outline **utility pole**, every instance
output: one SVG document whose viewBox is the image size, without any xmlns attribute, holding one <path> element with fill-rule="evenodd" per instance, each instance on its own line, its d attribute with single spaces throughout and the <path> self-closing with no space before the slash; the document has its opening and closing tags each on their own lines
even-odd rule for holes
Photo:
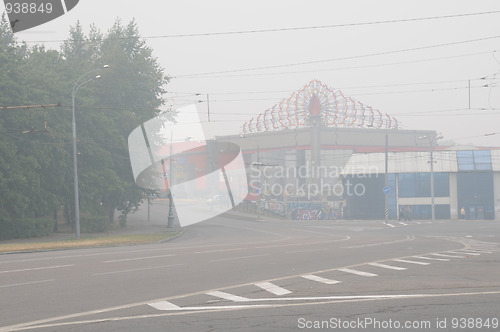
<svg viewBox="0 0 500 332">
<path fill-rule="evenodd" d="M 433 147 L 434 139 L 433 139 L 429 137 L 430 143 L 430 168 L 431 176 L 430 180 L 431 192 L 431 220 L 435 222 L 435 202 L 434 183 L 434 169 L 433 164 L 434 166 L 433 155 Z"/>
<path fill-rule="evenodd" d="M 385 165 L 384 194 L 384 203 L 385 223 L 387 224 L 389 219 L 388 200 L 388 193 L 385 192 L 386 188 L 388 188 L 388 133 L 386 129 L 385 140 Z"/>
<path fill-rule="evenodd" d="M 173 179 L 172 175 L 173 161 L 173 147 L 172 132 L 171 130 L 170 151 L 170 157 L 169 164 L 170 162 L 169 169 L 169 212 L 168 217 L 167 228 L 173 228 L 174 226 L 174 221 L 172 195 L 172 189 Z"/>
<path fill-rule="evenodd" d="M 208 122 L 210 122 L 210 109 L 209 102 L 210 104 L 209 98 L 209 94 L 207 94 L 207 108 Z"/>
</svg>

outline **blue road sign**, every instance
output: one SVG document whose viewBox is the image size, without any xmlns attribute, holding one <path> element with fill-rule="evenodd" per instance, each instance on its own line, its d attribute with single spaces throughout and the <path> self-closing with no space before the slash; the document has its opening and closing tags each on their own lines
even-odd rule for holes
<svg viewBox="0 0 500 332">
<path fill-rule="evenodd" d="M 390 187 L 385 187 L 384 186 L 383 191 L 385 194 L 389 194 L 391 190 Z"/>
</svg>

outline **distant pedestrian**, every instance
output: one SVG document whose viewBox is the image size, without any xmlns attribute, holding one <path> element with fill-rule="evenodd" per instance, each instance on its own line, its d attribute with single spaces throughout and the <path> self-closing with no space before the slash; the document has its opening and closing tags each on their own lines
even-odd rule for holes
<svg viewBox="0 0 500 332">
<path fill-rule="evenodd" d="M 407 205 L 406 204 L 405 211 L 405 221 L 410 221 L 411 219 L 411 210 L 409 206 Z"/>
<path fill-rule="evenodd" d="M 400 206 L 399 209 L 399 221 L 402 221 L 404 219 L 405 215 L 405 214 L 404 210 L 402 206 Z"/>
<path fill-rule="evenodd" d="M 465 219 L 465 210 L 463 206 L 460 211 L 460 217 L 461 219 Z"/>
</svg>

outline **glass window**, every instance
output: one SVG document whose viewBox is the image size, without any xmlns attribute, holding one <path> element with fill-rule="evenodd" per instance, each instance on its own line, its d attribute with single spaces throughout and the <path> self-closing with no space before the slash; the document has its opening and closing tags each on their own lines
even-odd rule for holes
<svg viewBox="0 0 500 332">
<path fill-rule="evenodd" d="M 473 152 L 471 151 L 457 151 L 457 156 L 458 170 L 461 171 L 469 171 L 474 170 L 474 163 Z"/>
<path fill-rule="evenodd" d="M 475 150 L 473 152 L 475 168 L 477 170 L 492 170 L 491 162 L 491 158 L 490 151 L 488 150 Z"/>
<path fill-rule="evenodd" d="M 399 197 L 431 197 L 430 182 L 430 173 L 402 173 L 398 175 L 398 181 Z"/>
<path fill-rule="evenodd" d="M 489 150 L 476 150 L 472 151 L 457 151 L 457 156 L 458 170 L 461 171 L 484 170 L 492 170 L 491 161 L 491 156 Z"/>
<path fill-rule="evenodd" d="M 434 176 L 434 196 L 437 197 L 448 197 L 450 196 L 449 185 L 449 173 L 436 173 L 435 171 Z"/>
</svg>

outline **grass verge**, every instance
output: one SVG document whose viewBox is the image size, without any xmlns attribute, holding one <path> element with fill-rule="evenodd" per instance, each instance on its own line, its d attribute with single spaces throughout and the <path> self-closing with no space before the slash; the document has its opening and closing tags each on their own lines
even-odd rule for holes
<svg viewBox="0 0 500 332">
<path fill-rule="evenodd" d="M 164 241 L 177 236 L 183 231 L 180 230 L 176 230 L 153 234 L 112 235 L 106 236 L 83 236 L 79 239 L 75 239 L 56 241 L 22 243 L 14 243 L 0 244 L 0 253 L 27 252 L 37 251 L 56 250 L 78 248 L 106 247 L 130 245 L 146 244 Z"/>
</svg>

